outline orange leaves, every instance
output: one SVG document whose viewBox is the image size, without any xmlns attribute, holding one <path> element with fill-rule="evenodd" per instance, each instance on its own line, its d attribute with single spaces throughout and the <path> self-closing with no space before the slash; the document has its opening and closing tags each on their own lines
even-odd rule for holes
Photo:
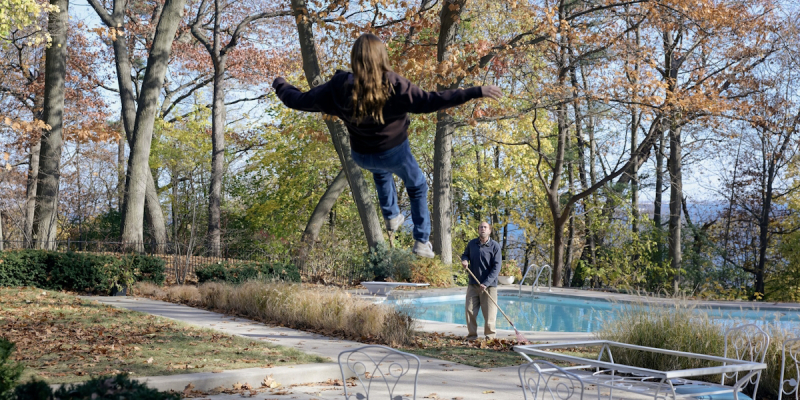
<svg viewBox="0 0 800 400">
<path fill-rule="evenodd" d="M 40 120 L 35 120 L 31 122 L 18 120 L 14 120 L 8 117 L 3 117 L 3 123 L 8 126 L 13 130 L 22 133 L 29 133 L 38 130 L 47 129 L 48 131 L 51 127 Z"/>
</svg>

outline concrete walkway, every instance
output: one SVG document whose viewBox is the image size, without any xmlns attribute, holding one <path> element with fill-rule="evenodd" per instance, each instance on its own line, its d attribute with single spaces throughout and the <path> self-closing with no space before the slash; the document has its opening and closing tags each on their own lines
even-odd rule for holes
<svg viewBox="0 0 800 400">
<path fill-rule="evenodd" d="M 278 388 L 258 394 L 256 398 L 305 400 L 329 398 L 343 398 L 342 386 L 331 385 L 332 380 L 342 380 L 336 360 L 341 351 L 358 347 L 364 344 L 281 327 L 271 326 L 241 318 L 236 318 L 187 306 L 142 298 L 126 297 L 84 297 L 105 304 L 164 317 L 198 326 L 253 339 L 268 341 L 272 344 L 296 348 L 308 353 L 330 358 L 332 363 L 227 371 L 221 374 L 206 373 L 143 378 L 141 380 L 158 389 L 182 391 L 190 381 L 195 388 L 206 391 L 219 386 L 230 388 L 234 382 L 248 383 L 258 389 L 262 380 L 269 375 L 282 385 Z M 417 391 L 417 399 L 523 399 L 516 367 L 509 367 L 487 370 L 420 356 L 421 362 Z M 452 332 L 463 335 L 467 329 L 454 324 L 430 323 L 422 323 L 424 330 Z M 209 399 L 241 399 L 241 394 L 223 394 L 201 397 Z M 403 396 L 412 394 L 413 385 L 400 385 L 394 394 Z M 506 331 L 497 335 L 508 334 L 513 335 L 513 331 Z M 530 340 L 534 337 L 531 333 L 525 333 Z"/>
</svg>

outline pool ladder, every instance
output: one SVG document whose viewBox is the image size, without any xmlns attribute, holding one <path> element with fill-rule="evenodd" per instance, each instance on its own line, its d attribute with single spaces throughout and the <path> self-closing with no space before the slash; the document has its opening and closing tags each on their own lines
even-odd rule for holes
<svg viewBox="0 0 800 400">
<path fill-rule="evenodd" d="M 552 292 L 552 267 L 546 264 L 539 267 L 535 264 L 531 264 L 528 268 L 525 274 L 521 280 L 520 279 L 518 294 L 521 298 L 521 291 L 523 283 L 528 274 L 533 270 L 539 271 L 536 273 L 536 277 L 532 285 L 531 295 L 533 295 L 534 291 L 538 291 L 541 285 L 539 280 L 544 270 L 548 270 L 549 272 L 547 275 L 547 283 L 548 291 Z"/>
</svg>

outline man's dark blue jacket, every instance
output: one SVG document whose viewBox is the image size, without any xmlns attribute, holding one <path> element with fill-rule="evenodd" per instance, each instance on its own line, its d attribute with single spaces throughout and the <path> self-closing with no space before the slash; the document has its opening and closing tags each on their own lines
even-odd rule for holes
<svg viewBox="0 0 800 400">
<path fill-rule="evenodd" d="M 497 286 L 498 282 L 497 278 L 501 268 L 502 260 L 501 247 L 499 243 L 490 238 L 486 243 L 481 244 L 479 237 L 470 241 L 467 245 L 461 259 L 469 262 L 469 268 L 481 282 L 476 282 L 471 276 L 469 280 L 469 284 L 482 284 L 488 287 Z"/>
</svg>

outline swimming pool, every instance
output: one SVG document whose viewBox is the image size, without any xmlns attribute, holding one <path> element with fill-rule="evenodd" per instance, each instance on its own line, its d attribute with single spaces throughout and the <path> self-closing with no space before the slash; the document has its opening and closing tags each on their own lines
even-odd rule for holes
<svg viewBox="0 0 800 400">
<path fill-rule="evenodd" d="M 524 295 L 520 297 L 514 296 L 499 296 L 498 301 L 499 305 L 506 313 L 520 330 L 564 332 L 595 332 L 600 329 L 603 323 L 614 322 L 617 312 L 628 304 L 564 296 L 538 294 L 534 297 Z M 414 317 L 418 319 L 460 324 L 465 324 L 464 295 L 430 297 L 411 299 L 387 300 L 386 304 L 409 309 Z M 762 324 L 766 322 L 775 323 L 786 329 L 800 328 L 800 312 L 772 309 L 722 309 L 696 308 L 697 312 L 707 312 L 712 319 L 744 321 Z M 497 328 L 504 329 L 512 328 L 498 311 Z M 483 325 L 483 317 L 479 315 L 478 327 Z"/>
</svg>

